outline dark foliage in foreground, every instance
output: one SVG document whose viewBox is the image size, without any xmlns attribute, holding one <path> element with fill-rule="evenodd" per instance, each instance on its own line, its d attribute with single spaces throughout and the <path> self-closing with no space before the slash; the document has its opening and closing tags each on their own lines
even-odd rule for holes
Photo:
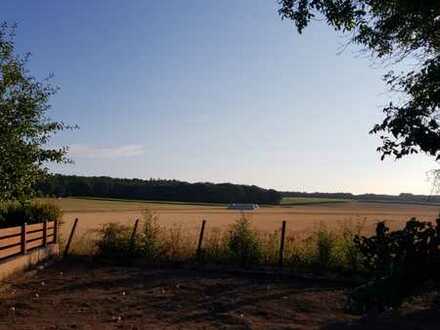
<svg viewBox="0 0 440 330">
<path fill-rule="evenodd" d="M 269 189 L 265 189 L 255 186 L 241 185 L 226 183 L 219 184 L 209 183 L 191 183 L 173 180 L 160 180 L 122 179 L 107 177 L 94 177 L 53 175 L 38 184 L 37 189 L 42 195 L 49 196 L 58 196 L 62 197 L 73 196 L 83 196 L 105 198 L 114 198 L 148 200 L 163 201 L 198 202 L 217 203 L 248 203 L 271 204 L 279 204 L 282 196 L 277 191 Z"/>
<path fill-rule="evenodd" d="M 377 224 L 376 235 L 369 237 L 355 237 L 355 243 L 362 256 L 363 267 L 374 277 L 372 281 L 356 289 L 351 296 L 350 307 L 353 311 L 362 312 L 374 307 L 380 310 L 390 307 L 400 307 L 404 300 L 420 290 L 427 283 L 439 284 L 440 276 L 440 218 L 435 225 L 429 222 L 420 222 L 413 217 L 402 230 L 390 232 L 388 227 L 382 222 Z"/>
</svg>

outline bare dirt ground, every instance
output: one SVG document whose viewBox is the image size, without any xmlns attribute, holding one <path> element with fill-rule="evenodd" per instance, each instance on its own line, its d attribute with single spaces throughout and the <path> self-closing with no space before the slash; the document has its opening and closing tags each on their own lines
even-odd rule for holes
<svg viewBox="0 0 440 330">
<path fill-rule="evenodd" d="M 439 206 L 424 205 L 349 202 L 345 203 L 323 204 L 265 207 L 246 213 L 246 217 L 250 219 L 255 229 L 268 232 L 279 230 L 283 220 L 287 221 L 287 230 L 294 233 L 308 232 L 321 223 L 331 227 L 340 225 L 344 223 L 363 223 L 364 232 L 369 233 L 373 231 L 376 223 L 383 220 L 393 229 L 400 227 L 411 217 L 416 217 L 421 220 L 432 221 L 436 218 L 440 210 Z M 75 218 L 79 218 L 78 236 L 83 235 L 89 231 L 99 228 L 103 223 L 116 222 L 132 225 L 136 218 L 142 217 L 142 210 L 147 208 L 158 215 L 161 226 L 170 226 L 177 225 L 182 226 L 196 237 L 203 219 L 207 219 L 207 230 L 215 228 L 225 228 L 240 217 L 240 212 L 227 209 L 223 206 L 200 206 L 196 205 L 132 202 L 66 198 L 59 200 L 52 200 L 65 210 L 63 232 L 64 236 L 68 233 Z"/>
<path fill-rule="evenodd" d="M 328 281 L 309 280 L 251 274 L 218 273 L 179 268 L 145 269 L 95 265 L 79 260 L 59 262 L 49 267 L 20 276 L 3 286 L 0 292 L 0 329 L 192 329 L 381 329 L 438 329 L 440 324 L 440 311 L 433 308 L 430 301 L 423 299 L 412 305 L 407 305 L 400 316 L 390 315 L 381 316 L 377 322 L 365 321 L 344 312 L 346 286 Z"/>
</svg>

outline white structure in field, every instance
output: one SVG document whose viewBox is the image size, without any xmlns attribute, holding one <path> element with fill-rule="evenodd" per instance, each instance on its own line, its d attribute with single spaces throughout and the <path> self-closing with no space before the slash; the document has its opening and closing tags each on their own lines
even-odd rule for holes
<svg viewBox="0 0 440 330">
<path fill-rule="evenodd" d="M 254 210 L 258 208 L 259 208 L 258 204 L 253 204 L 235 203 L 231 203 L 233 204 L 229 204 L 227 208 L 233 210 Z"/>
</svg>

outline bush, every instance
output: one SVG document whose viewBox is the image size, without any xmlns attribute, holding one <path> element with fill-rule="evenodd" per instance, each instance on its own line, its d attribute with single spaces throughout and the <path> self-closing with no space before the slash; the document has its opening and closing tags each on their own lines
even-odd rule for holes
<svg viewBox="0 0 440 330">
<path fill-rule="evenodd" d="M 440 218 L 436 222 L 436 226 L 428 222 L 420 222 L 414 218 L 407 222 L 403 229 L 391 232 L 384 222 L 378 222 L 375 235 L 371 237 L 356 237 L 354 241 L 360 252 L 363 265 L 371 274 L 372 280 L 368 283 L 354 290 L 350 297 L 348 308 L 354 312 L 363 312 L 373 307 L 383 310 L 389 307 L 400 307 L 404 300 L 415 293 L 428 281 L 438 282 L 440 278 Z"/>
<path fill-rule="evenodd" d="M 263 254 L 261 245 L 256 232 L 252 230 L 249 220 L 243 215 L 243 216 L 232 225 L 229 239 L 227 242 L 229 256 L 233 261 L 238 262 L 243 266 L 259 263 Z"/>
<path fill-rule="evenodd" d="M 113 223 L 104 225 L 99 232 L 99 236 L 96 242 L 96 252 L 97 256 L 119 262 L 125 263 L 140 259 L 148 263 L 152 263 L 164 261 L 175 262 L 185 256 L 184 250 L 188 247 L 188 243 L 183 240 L 183 230 L 179 227 L 173 227 L 168 230 L 164 230 L 159 226 L 157 216 L 147 209 L 143 212 L 142 222 L 139 224 L 140 228 L 133 237 L 133 228 Z"/>
<path fill-rule="evenodd" d="M 145 258 L 149 261 L 154 261 L 158 259 L 161 255 L 163 251 L 162 241 L 160 237 L 161 233 L 161 229 L 158 223 L 157 216 L 150 211 L 146 209 L 143 214 L 143 218 L 144 224 L 142 232 L 136 236 L 135 241 L 135 248 L 138 252 L 137 254 Z"/>
<path fill-rule="evenodd" d="M 54 204 L 38 202 L 32 202 L 23 204 L 16 202 L 10 202 L 6 203 L 0 204 L 0 228 L 19 226 L 26 222 L 28 224 L 39 223 L 45 221 L 52 221 L 61 219 L 62 215 L 62 212 L 60 208 Z"/>
<path fill-rule="evenodd" d="M 315 235 L 316 249 L 314 264 L 317 270 L 325 270 L 331 268 L 334 264 L 334 251 L 336 240 L 336 236 L 333 232 L 323 225 L 320 225 L 319 229 L 313 234 Z"/>
<path fill-rule="evenodd" d="M 132 246 L 130 239 L 131 229 L 126 226 L 121 225 L 116 223 L 110 223 L 102 226 L 102 228 L 98 231 L 100 235 L 99 239 L 96 243 L 97 251 L 97 255 L 101 257 L 110 259 L 115 262 L 125 262 L 131 259 L 134 255 L 136 250 Z"/>
<path fill-rule="evenodd" d="M 365 220 L 358 222 L 347 222 L 343 223 L 339 229 L 338 233 L 333 251 L 334 256 L 334 260 L 336 267 L 340 270 L 354 274 L 364 270 L 361 266 L 361 255 L 360 251 L 358 247 L 355 243 L 355 238 L 361 234 L 361 232 L 365 225 Z"/>
<path fill-rule="evenodd" d="M 98 255 L 119 259 L 139 258 L 148 263 L 164 262 L 168 263 L 193 262 L 195 257 L 201 263 L 230 265 L 237 264 L 244 266 L 258 265 L 273 266 L 278 265 L 280 244 L 280 230 L 271 233 L 257 232 L 251 227 L 251 223 L 244 215 L 226 230 L 219 228 L 208 228 L 200 252 L 197 256 L 197 244 L 198 232 L 188 231 L 182 224 L 164 228 L 159 225 L 158 217 L 146 210 L 138 231 L 131 242 L 132 228 L 114 224 L 104 226 L 101 231 L 96 245 Z M 322 272 L 331 271 L 353 271 L 359 268 L 359 251 L 353 242 L 353 238 L 357 232 L 350 226 L 344 226 L 343 231 L 330 229 L 322 225 L 311 233 L 291 233 L 286 235 L 284 258 L 284 264 L 287 269 Z"/>
</svg>

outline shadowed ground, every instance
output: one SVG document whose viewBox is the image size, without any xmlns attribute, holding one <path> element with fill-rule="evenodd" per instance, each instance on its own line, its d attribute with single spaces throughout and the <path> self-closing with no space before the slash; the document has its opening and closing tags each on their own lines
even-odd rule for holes
<svg viewBox="0 0 440 330">
<path fill-rule="evenodd" d="M 180 268 L 145 269 L 103 266 L 94 266 L 84 262 L 74 261 L 60 263 L 17 278 L 3 287 L 0 296 L 0 329 L 321 329 L 436 329 L 440 321 L 439 313 L 433 311 L 424 300 L 405 308 L 403 319 L 394 320 L 385 314 L 376 324 L 361 322 L 358 318 L 345 313 L 343 309 L 345 288 L 339 284 L 326 281 L 275 278 L 271 276 L 258 276 L 205 272 Z"/>
<path fill-rule="evenodd" d="M 0 324 L 2 329 L 173 329 L 284 329 L 317 328 L 335 319 L 349 320 L 349 316 L 343 314 L 343 288 L 337 285 L 295 281 L 278 281 L 266 277 L 251 278 L 242 276 L 208 273 L 185 269 L 165 269 L 143 270 L 135 268 L 110 267 L 106 266 L 93 267 L 88 264 L 75 262 L 70 264 L 61 263 L 11 282 L 3 291 L 0 301 Z"/>
</svg>

